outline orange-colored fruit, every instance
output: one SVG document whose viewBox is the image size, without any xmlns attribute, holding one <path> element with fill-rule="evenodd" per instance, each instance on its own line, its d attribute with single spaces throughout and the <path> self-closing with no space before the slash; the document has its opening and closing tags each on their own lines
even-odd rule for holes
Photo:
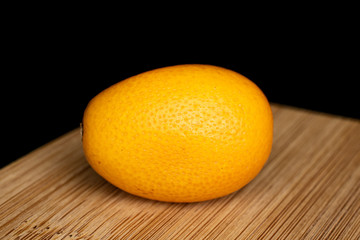
<svg viewBox="0 0 360 240">
<path fill-rule="evenodd" d="M 272 144 L 273 126 L 272 113 L 267 99 L 258 87 L 245 77 L 233 71 L 219 67 L 208 65 L 189 64 L 167 67 L 153 70 L 129 78 L 114 85 L 103 91 L 91 100 L 85 111 L 83 119 L 83 147 L 86 158 L 95 171 L 114 185 L 132 194 L 151 199 L 173 202 L 190 202 L 207 200 L 223 196 L 238 190 L 248 183 L 259 173 L 269 156 Z"/>
</svg>

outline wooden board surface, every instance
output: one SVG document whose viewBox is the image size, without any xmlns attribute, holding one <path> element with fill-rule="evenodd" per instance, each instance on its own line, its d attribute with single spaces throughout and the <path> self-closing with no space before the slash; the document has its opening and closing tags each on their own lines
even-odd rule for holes
<svg viewBox="0 0 360 240">
<path fill-rule="evenodd" d="M 291 108 L 272 104 L 275 130 L 273 150 L 267 164 L 258 176 L 244 188 L 223 198 L 197 203 L 166 203 L 148 200 L 133 196 L 116 188 L 105 181 L 90 168 L 83 155 L 81 144 L 79 129 L 74 130 L 62 137 L 38 149 L 0 170 L 0 239 L 360 239 L 360 121 Z"/>
</svg>

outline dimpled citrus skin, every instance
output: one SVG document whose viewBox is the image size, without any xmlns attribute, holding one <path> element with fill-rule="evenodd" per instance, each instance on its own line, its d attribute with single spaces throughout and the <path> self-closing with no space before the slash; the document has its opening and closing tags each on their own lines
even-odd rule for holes
<svg viewBox="0 0 360 240">
<path fill-rule="evenodd" d="M 241 188 L 251 181 L 260 171 L 268 158 L 271 151 L 273 130 L 273 122 L 272 113 L 267 99 L 258 87 L 245 77 L 231 70 L 210 65 L 187 64 L 156 69 L 126 79 L 106 89 L 93 98 L 86 108 L 83 119 L 83 147 L 86 158 L 94 170 L 112 184 L 127 192 L 149 199 L 171 202 L 191 202 L 207 200 L 224 196 Z"/>
</svg>

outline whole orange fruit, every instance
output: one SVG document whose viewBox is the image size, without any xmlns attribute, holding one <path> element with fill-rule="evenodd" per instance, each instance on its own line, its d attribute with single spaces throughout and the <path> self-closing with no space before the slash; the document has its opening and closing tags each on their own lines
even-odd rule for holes
<svg viewBox="0 0 360 240">
<path fill-rule="evenodd" d="M 83 119 L 83 147 L 86 158 L 94 170 L 112 184 L 127 192 L 150 199 L 172 202 L 191 202 L 207 200 L 223 196 L 238 190 L 248 183 L 259 173 L 269 156 L 272 144 L 273 120 L 270 105 L 261 90 L 247 78 L 231 70 L 211 65 L 189 64 L 161 68 L 136 75 L 107 88 L 92 99 L 86 108 Z"/>
</svg>

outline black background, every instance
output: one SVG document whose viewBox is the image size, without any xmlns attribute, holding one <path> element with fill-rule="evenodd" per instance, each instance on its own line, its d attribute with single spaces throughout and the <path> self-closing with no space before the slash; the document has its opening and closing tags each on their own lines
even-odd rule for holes
<svg viewBox="0 0 360 240">
<path fill-rule="evenodd" d="M 120 42 L 116 48 L 107 46 L 105 41 L 98 42 L 94 40 L 90 42 L 83 38 L 79 40 L 54 34 L 30 40 L 32 35 L 26 36 L 26 42 L 18 34 L 7 47 L 6 63 L 4 66 L 2 90 L 2 102 L 3 140 L 7 144 L 3 147 L 1 167 L 44 144 L 79 126 L 84 109 L 91 98 L 104 89 L 121 80 L 136 74 L 159 67 L 188 63 L 198 63 L 218 65 L 239 72 L 252 80 L 263 90 L 269 101 L 353 118 L 360 118 L 358 87 L 358 76 L 355 71 L 357 58 L 353 53 L 353 48 L 347 46 L 346 42 L 326 41 L 327 38 L 311 39 L 283 39 L 269 43 L 270 41 L 246 43 L 238 42 L 230 47 L 225 43 L 189 42 L 193 45 L 191 49 L 181 45 L 165 41 L 158 45 L 153 45 L 151 41 Z"/>
</svg>

